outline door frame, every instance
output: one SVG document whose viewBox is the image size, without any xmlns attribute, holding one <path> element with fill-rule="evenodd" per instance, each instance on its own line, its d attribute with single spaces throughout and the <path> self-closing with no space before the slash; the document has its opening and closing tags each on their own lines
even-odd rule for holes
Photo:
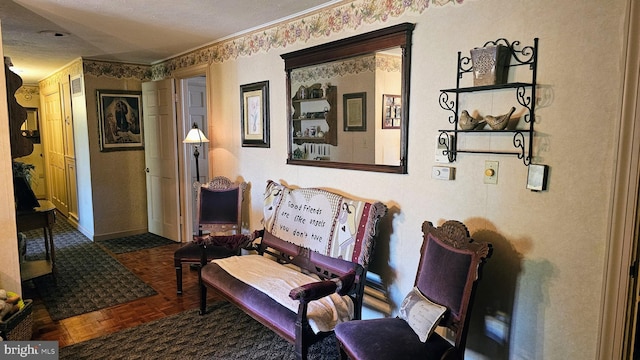
<svg viewBox="0 0 640 360">
<path fill-rule="evenodd" d="M 624 64 L 624 75 L 622 89 L 622 100 L 618 133 L 618 142 L 615 166 L 608 234 L 607 238 L 603 288 L 600 312 L 601 316 L 597 358 L 601 360 L 616 359 L 625 359 L 630 353 L 633 342 L 632 335 L 634 331 L 630 317 L 635 311 L 631 293 L 638 290 L 632 285 L 636 282 L 630 276 L 630 267 L 636 256 L 635 250 L 638 240 L 636 230 L 638 222 L 638 201 L 640 182 L 640 1 L 628 0 L 625 23 L 626 58 Z"/>
<path fill-rule="evenodd" d="M 187 100 L 184 92 L 188 79 L 201 76 L 205 77 L 206 104 L 207 110 L 207 129 L 200 129 L 208 136 L 211 125 L 211 101 L 210 68 L 208 64 L 202 64 L 178 70 L 172 75 L 176 81 L 176 95 L 178 137 L 183 140 L 191 126 L 189 119 L 185 117 L 185 105 Z M 190 178 L 190 166 L 193 154 L 186 150 L 188 145 L 182 144 L 181 141 L 177 144 L 178 150 L 179 163 L 180 199 L 184 199 L 180 204 L 180 208 L 182 215 L 182 235 L 183 242 L 191 241 L 193 236 L 191 226 L 193 219 L 192 209 L 194 200 L 189 194 L 193 193 Z"/>
</svg>

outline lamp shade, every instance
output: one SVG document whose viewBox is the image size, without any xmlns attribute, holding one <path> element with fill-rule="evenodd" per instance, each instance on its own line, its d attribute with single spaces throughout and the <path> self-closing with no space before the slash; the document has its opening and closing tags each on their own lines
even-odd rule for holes
<svg viewBox="0 0 640 360">
<path fill-rule="evenodd" d="M 183 141 L 183 143 L 208 143 L 209 141 L 202 131 L 196 126 L 194 126 L 188 133 L 186 137 Z"/>
</svg>

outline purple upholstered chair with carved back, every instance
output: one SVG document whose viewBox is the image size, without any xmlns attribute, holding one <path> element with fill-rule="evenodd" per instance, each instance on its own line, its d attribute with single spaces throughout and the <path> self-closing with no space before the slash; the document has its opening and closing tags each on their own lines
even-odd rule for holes
<svg viewBox="0 0 640 360">
<path fill-rule="evenodd" d="M 241 242 L 246 241 L 246 237 L 241 237 L 242 203 L 244 194 L 247 184 L 243 182 L 235 183 L 223 176 L 217 176 L 207 183 L 203 184 L 196 183 L 197 209 L 196 215 L 198 226 L 198 234 L 194 236 L 194 241 L 188 243 L 174 252 L 174 263 L 176 271 L 177 294 L 182 294 L 182 264 L 193 264 L 200 266 L 204 262 L 239 254 Z M 235 236 L 214 236 L 223 233 L 227 234 L 232 231 Z"/>
<path fill-rule="evenodd" d="M 423 241 L 420 260 L 414 288 L 402 303 L 398 317 L 364 320 L 357 320 L 338 324 L 335 330 L 342 358 L 348 358 L 361 360 L 376 359 L 464 359 L 468 322 L 475 287 L 483 264 L 491 252 L 491 244 L 473 241 L 469 236 L 468 228 L 460 222 L 451 220 L 436 228 L 431 222 L 423 222 Z M 453 335 L 452 344 L 434 331 L 437 326 L 447 327 Z"/>
</svg>

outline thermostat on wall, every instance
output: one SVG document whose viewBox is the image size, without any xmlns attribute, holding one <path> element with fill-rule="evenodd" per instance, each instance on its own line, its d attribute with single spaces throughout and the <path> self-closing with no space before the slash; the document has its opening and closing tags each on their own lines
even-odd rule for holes
<svg viewBox="0 0 640 360">
<path fill-rule="evenodd" d="M 547 186 L 548 166 L 546 165 L 534 164 L 530 164 L 528 167 L 527 189 L 534 191 L 542 191 L 547 190 Z"/>
<path fill-rule="evenodd" d="M 454 180 L 455 178 L 455 168 L 453 167 L 439 166 L 433 166 L 432 171 L 432 177 L 433 179 L 444 180 Z"/>
</svg>

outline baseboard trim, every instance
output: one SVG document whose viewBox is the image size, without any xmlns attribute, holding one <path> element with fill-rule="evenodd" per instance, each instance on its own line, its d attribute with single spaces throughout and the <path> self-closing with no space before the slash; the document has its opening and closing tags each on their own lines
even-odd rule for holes
<svg viewBox="0 0 640 360">
<path fill-rule="evenodd" d="M 100 241 L 118 238 L 137 235 L 147 233 L 149 229 L 145 228 L 140 228 L 142 229 L 138 229 L 118 232 L 103 234 L 98 235 L 94 235 L 93 240 L 96 241 Z"/>
</svg>

